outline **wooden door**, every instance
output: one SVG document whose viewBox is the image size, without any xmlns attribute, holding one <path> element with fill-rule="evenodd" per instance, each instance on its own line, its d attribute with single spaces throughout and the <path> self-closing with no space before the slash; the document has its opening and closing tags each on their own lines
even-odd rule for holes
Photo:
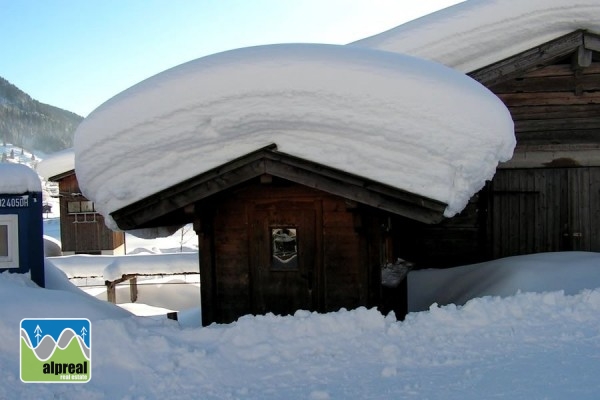
<svg viewBox="0 0 600 400">
<path fill-rule="evenodd" d="M 587 251 L 599 251 L 600 244 L 600 168 L 582 168 L 511 170 L 498 170 L 493 180 L 490 207 L 490 231 L 492 243 L 492 254 L 494 258 L 541 252 L 578 250 Z"/>
<path fill-rule="evenodd" d="M 249 211 L 249 238 L 252 303 L 253 314 L 262 314 L 271 312 L 277 315 L 289 315 L 300 309 L 307 310 L 314 310 L 314 301 L 317 271 L 315 260 L 315 210 L 312 202 L 277 201 L 268 203 L 254 203 Z"/>
</svg>

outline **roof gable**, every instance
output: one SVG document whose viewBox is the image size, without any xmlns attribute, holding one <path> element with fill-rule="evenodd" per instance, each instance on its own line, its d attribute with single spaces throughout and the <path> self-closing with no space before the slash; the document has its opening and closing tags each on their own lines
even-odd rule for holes
<svg viewBox="0 0 600 400">
<path fill-rule="evenodd" d="M 581 68 L 589 66 L 595 53 L 600 52 L 600 36 L 583 30 L 578 30 L 568 34 L 481 68 L 467 74 L 472 78 L 489 87 L 521 75 L 552 64 L 572 54 L 574 67 Z"/>
<path fill-rule="evenodd" d="M 162 217 L 178 211 L 184 211 L 198 202 L 248 181 L 266 174 L 288 180 L 312 188 L 426 223 L 435 223 L 442 219 L 447 204 L 418 195 L 320 164 L 277 151 L 276 145 L 272 144 L 156 193 L 121 209 L 114 211 L 111 215 L 119 227 L 124 230 L 154 227 L 163 224 Z"/>
</svg>

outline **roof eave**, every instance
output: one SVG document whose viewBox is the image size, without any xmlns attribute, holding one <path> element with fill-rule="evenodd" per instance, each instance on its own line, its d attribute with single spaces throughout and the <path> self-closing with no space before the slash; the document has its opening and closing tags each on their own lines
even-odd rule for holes
<svg viewBox="0 0 600 400">
<path fill-rule="evenodd" d="M 120 229 L 127 230 L 154 227 L 153 222 L 174 211 L 192 206 L 196 203 L 261 175 L 268 174 L 386 211 L 425 223 L 436 223 L 442 220 L 446 204 L 378 182 L 284 153 L 276 151 L 276 145 L 272 144 L 241 157 L 156 193 L 111 213 Z"/>
</svg>

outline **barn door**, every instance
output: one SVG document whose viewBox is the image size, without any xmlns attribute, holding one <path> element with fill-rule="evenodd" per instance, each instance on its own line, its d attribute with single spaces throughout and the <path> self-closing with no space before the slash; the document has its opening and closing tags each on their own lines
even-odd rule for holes
<svg viewBox="0 0 600 400">
<path fill-rule="evenodd" d="M 291 314 L 300 309 L 313 311 L 316 280 L 315 255 L 315 211 L 310 203 L 280 201 L 266 204 L 255 203 L 250 211 L 249 238 L 251 282 L 252 290 L 252 308 L 254 314 L 263 314 L 269 312 L 279 315 Z"/>
<path fill-rule="evenodd" d="M 498 170 L 493 180 L 490 207 L 490 231 L 492 243 L 492 254 L 494 258 L 539 252 L 576 250 L 597 251 L 600 247 L 600 168 L 578 168 L 558 169 Z"/>
</svg>

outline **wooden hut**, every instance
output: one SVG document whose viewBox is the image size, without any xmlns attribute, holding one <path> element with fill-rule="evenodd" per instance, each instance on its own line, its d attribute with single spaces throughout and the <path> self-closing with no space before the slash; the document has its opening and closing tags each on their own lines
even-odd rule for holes
<svg viewBox="0 0 600 400">
<path fill-rule="evenodd" d="M 472 199 L 470 205 L 458 216 L 431 227 L 416 223 L 410 235 L 396 237 L 394 243 L 410 258 L 422 265 L 445 267 L 509 256 L 541 252 L 577 250 L 600 252 L 600 35 L 583 30 L 578 30 L 468 73 L 471 77 L 483 84 L 500 98 L 509 109 L 514 120 L 517 145 L 513 159 L 500 165 L 492 181 Z"/>
<path fill-rule="evenodd" d="M 62 255 L 83 254 L 110 255 L 125 254 L 125 232 L 116 232 L 107 228 L 103 217 L 95 210 L 94 203 L 82 195 L 74 169 L 49 177 L 49 181 L 57 182 L 59 186 L 60 218 Z"/>
<path fill-rule="evenodd" d="M 401 284 L 390 290 L 382 287 L 382 266 L 394 262 L 396 255 L 389 250 L 390 216 L 427 223 L 441 221 L 445 204 L 278 151 L 274 144 L 241 157 L 116 211 L 110 214 L 122 229 L 140 229 L 193 222 L 199 238 L 202 314 L 203 325 L 215 322 L 230 322 L 245 314 L 260 314 L 270 312 L 286 315 L 302 309 L 324 312 L 361 306 L 380 306 L 385 312 L 394 310 L 400 318 L 406 313 L 406 298 Z M 388 297 L 405 300 L 388 303 Z"/>
</svg>

